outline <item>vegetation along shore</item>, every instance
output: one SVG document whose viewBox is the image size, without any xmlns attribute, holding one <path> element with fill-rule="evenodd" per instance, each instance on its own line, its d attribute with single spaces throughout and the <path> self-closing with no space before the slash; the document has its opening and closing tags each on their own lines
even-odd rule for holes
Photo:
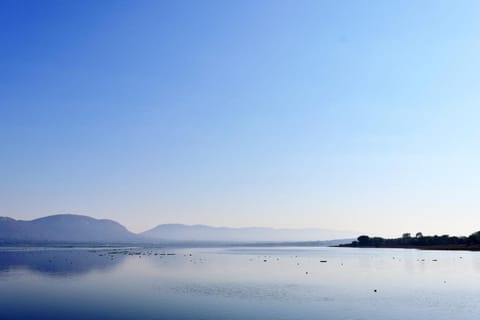
<svg viewBox="0 0 480 320">
<path fill-rule="evenodd" d="M 420 231 L 413 236 L 409 233 L 405 233 L 399 238 L 387 239 L 380 237 L 370 237 L 366 235 L 362 235 L 357 238 L 357 240 L 347 244 L 342 244 L 338 247 L 378 248 L 409 248 L 429 250 L 461 250 L 480 251 L 480 230 L 468 236 L 454 236 L 444 235 L 424 236 Z"/>
</svg>

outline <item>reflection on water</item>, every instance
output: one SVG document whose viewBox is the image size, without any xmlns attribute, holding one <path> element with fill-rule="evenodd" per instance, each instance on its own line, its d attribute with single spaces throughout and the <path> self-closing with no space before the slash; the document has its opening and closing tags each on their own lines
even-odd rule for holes
<svg viewBox="0 0 480 320">
<path fill-rule="evenodd" d="M 0 251 L 0 272 L 6 272 L 17 269 L 27 269 L 32 272 L 38 272 L 54 276 L 67 276 L 84 274 L 94 270 L 107 270 L 118 264 L 125 258 L 117 254 L 108 255 L 107 251 L 96 254 L 95 250 L 90 251 L 75 249 L 59 249 L 55 250 L 51 249 L 32 250 L 26 249 L 21 250 L 9 249 L 11 250 Z"/>
<path fill-rule="evenodd" d="M 0 319 L 137 319 L 141 318 L 156 319 L 462 319 L 473 318 L 480 313 L 480 298 L 477 293 L 480 282 L 480 253 L 377 249 L 319 248 L 273 248 L 189 249 L 106 248 L 102 249 L 0 248 Z"/>
</svg>

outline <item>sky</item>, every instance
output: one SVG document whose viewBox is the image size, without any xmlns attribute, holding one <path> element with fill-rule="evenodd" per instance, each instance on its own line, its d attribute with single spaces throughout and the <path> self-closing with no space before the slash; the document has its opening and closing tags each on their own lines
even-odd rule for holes
<svg viewBox="0 0 480 320">
<path fill-rule="evenodd" d="M 266 226 L 284 228 L 314 227 L 355 231 L 372 235 L 391 236 L 420 231 L 426 234 L 469 234 L 480 229 L 480 7 L 479 1 L 170 1 L 5 1 L 0 1 L 0 216 L 28 219 L 59 213 L 72 213 L 116 220 L 137 233 L 162 223 L 207 224 L 217 226 Z"/>
</svg>

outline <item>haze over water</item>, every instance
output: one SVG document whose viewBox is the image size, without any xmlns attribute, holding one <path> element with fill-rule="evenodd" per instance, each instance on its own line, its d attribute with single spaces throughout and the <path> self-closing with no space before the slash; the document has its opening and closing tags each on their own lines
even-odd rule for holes
<svg viewBox="0 0 480 320">
<path fill-rule="evenodd" d="M 0 319 L 132 319 L 392 319 L 474 319 L 480 312 L 480 298 L 477 293 L 480 282 L 480 256 L 472 252 L 455 252 L 390 249 L 304 248 L 144 249 L 140 248 L 118 249 L 107 248 L 102 249 L 3 248 L 0 254 Z"/>
</svg>

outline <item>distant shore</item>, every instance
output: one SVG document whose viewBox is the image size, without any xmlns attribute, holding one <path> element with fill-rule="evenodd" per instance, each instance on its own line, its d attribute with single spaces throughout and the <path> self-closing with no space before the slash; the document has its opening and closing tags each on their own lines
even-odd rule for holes
<svg viewBox="0 0 480 320">
<path fill-rule="evenodd" d="M 460 251 L 480 251 L 480 245 L 471 245 L 473 246 L 465 245 L 442 245 L 420 246 L 411 245 L 399 246 L 361 246 L 349 244 L 342 244 L 333 247 L 359 248 L 369 248 L 402 249 L 407 249 L 430 250 L 437 250 Z"/>
<path fill-rule="evenodd" d="M 57 241 L 2 241 L 0 238 L 0 248 L 5 247 L 42 247 L 65 248 L 97 248 L 108 247 L 106 248 L 125 247 L 152 248 L 195 248 L 242 247 L 333 247 L 343 243 L 351 242 L 354 239 L 320 240 L 322 241 L 302 241 L 292 242 L 288 241 L 282 242 L 277 242 L 273 241 L 269 242 L 254 242 L 210 241 L 173 241 L 141 242 L 79 242 Z"/>
<path fill-rule="evenodd" d="M 359 236 L 356 241 L 346 244 L 340 244 L 336 247 L 363 248 L 392 248 L 430 250 L 471 251 L 480 251 L 480 232 L 476 232 L 467 237 L 463 236 L 458 237 L 456 236 L 443 235 L 425 236 L 419 231 L 415 236 L 411 237 L 410 233 L 404 233 L 401 238 L 387 239 L 380 237 L 370 237 L 366 235 Z"/>
</svg>

